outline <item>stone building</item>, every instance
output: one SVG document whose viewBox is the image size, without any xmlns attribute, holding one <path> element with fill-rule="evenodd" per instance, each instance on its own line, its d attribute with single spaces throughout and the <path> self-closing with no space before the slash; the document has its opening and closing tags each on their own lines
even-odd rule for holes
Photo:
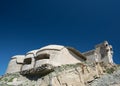
<svg viewBox="0 0 120 86">
<path fill-rule="evenodd" d="M 59 45 L 50 45 L 43 47 L 39 49 L 33 50 L 28 52 L 24 55 L 20 55 L 14 56 L 12 57 L 9 63 L 8 68 L 6 72 L 7 73 L 19 72 L 29 70 L 35 71 L 36 68 L 39 68 L 43 66 L 44 65 L 48 64 L 53 66 L 54 67 L 55 67 L 68 64 L 72 64 L 81 63 L 86 61 L 92 63 L 97 63 L 102 62 L 106 64 L 113 64 L 113 60 L 112 58 L 113 54 L 113 50 L 111 45 L 109 45 L 107 41 L 104 42 L 99 44 L 95 46 L 95 49 L 82 53 L 81 53 L 77 50 L 73 48 L 69 47 L 67 47 Z"/>
<path fill-rule="evenodd" d="M 35 60 L 36 58 L 36 63 L 35 67 L 36 67 L 42 64 L 49 63 L 47 64 L 52 64 L 54 66 L 59 66 L 67 64 L 73 64 L 82 62 L 86 60 L 86 57 L 84 56 L 79 52 L 73 48 L 61 46 L 59 45 L 51 45 L 44 47 L 39 50 L 38 51 L 36 54 Z"/>
<path fill-rule="evenodd" d="M 107 63 L 113 64 L 113 57 L 112 59 L 113 55 L 113 50 L 111 45 L 109 45 L 107 41 L 103 41 L 105 42 L 99 44 L 95 46 L 95 49 L 82 53 L 85 57 L 86 56 L 88 62 L 102 62 L 106 64 L 109 64 Z"/>
<path fill-rule="evenodd" d="M 36 52 L 39 50 L 34 50 L 27 52 L 24 59 L 24 64 L 21 69 L 21 70 L 25 71 L 23 70 L 28 70 L 33 68 L 35 63 L 35 61 L 34 57 L 36 57 Z"/>
<path fill-rule="evenodd" d="M 13 56 L 10 61 L 8 65 L 8 67 L 6 73 L 8 73 L 19 72 L 21 70 L 23 63 L 24 65 L 24 60 L 25 56 L 23 55 L 15 55 L 17 56 Z"/>
<path fill-rule="evenodd" d="M 9 64 L 8 69 L 6 73 L 18 72 L 21 71 L 30 70 L 30 69 L 39 67 L 45 64 L 49 64 L 55 67 L 58 66 L 59 66 L 67 64 L 71 64 L 80 63 L 86 60 L 86 57 L 81 54 L 80 52 L 75 49 L 70 47 L 66 47 L 59 45 L 50 45 L 43 47 L 39 49 L 28 52 L 27 54 L 21 57 L 22 56 L 18 56 L 17 58 L 17 55 L 14 59 L 12 58 Z M 20 63 L 18 62 L 19 60 L 17 62 L 17 59 L 19 59 L 22 58 L 22 61 Z"/>
</svg>

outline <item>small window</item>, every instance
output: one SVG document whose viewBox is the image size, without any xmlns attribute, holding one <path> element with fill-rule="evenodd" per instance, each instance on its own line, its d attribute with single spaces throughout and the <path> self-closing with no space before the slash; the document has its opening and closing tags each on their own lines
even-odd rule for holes
<svg viewBox="0 0 120 86">
<path fill-rule="evenodd" d="M 111 51 L 114 49 L 110 48 Z"/>
<path fill-rule="evenodd" d="M 49 59 L 50 57 L 50 55 L 48 54 L 42 54 L 38 55 L 36 58 L 35 56 L 35 60 L 36 60 Z"/>
<path fill-rule="evenodd" d="M 108 45 L 109 44 L 104 45 L 107 47 Z"/>
<path fill-rule="evenodd" d="M 108 49 L 105 51 L 108 52 L 110 50 Z"/>
<path fill-rule="evenodd" d="M 24 60 L 24 64 L 31 64 L 32 60 L 32 58 L 27 58 Z"/>
</svg>

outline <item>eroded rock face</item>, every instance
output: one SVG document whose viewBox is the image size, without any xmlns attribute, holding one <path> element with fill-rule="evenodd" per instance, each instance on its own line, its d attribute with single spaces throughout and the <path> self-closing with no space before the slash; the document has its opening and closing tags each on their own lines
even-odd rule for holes
<svg viewBox="0 0 120 86">
<path fill-rule="evenodd" d="M 38 73 L 36 74 L 34 73 L 33 75 L 29 74 L 21 75 L 21 73 L 17 73 L 7 74 L 1 77 L 0 78 L 0 86 L 118 86 L 120 85 L 119 80 L 120 82 L 120 67 L 109 65 L 97 64 L 99 63 L 93 64 L 89 64 L 77 63 L 79 64 L 70 65 L 72 64 L 66 65 L 64 65 L 57 67 L 54 68 L 53 71 L 50 72 L 46 74 L 42 74 L 44 75 Z"/>
<path fill-rule="evenodd" d="M 113 74 L 107 74 L 98 79 L 96 79 L 88 85 L 86 86 L 120 86 L 120 70 L 115 71 Z"/>
<path fill-rule="evenodd" d="M 32 68 L 28 70 L 20 71 L 20 74 L 26 76 L 33 75 L 31 76 L 38 75 L 45 75 L 53 71 L 54 71 L 54 67 L 52 65 L 48 64 L 43 64 L 45 65 L 41 65 L 41 66 L 36 68 Z"/>
<path fill-rule="evenodd" d="M 93 64 L 88 66 L 80 63 L 79 64 L 71 65 L 65 65 L 58 67 L 54 68 L 54 71 L 49 73 L 45 75 L 38 75 L 40 74 L 35 75 L 35 74 L 31 76 L 31 75 L 27 74 L 29 75 L 24 75 L 24 76 L 19 73 L 9 74 L 6 75 L 0 79 L 0 84 L 8 84 L 5 86 L 9 85 L 16 86 L 85 86 L 87 82 L 88 83 L 92 81 L 96 78 L 100 77 L 102 73 L 101 72 L 99 68 L 99 65 L 95 65 Z"/>
</svg>

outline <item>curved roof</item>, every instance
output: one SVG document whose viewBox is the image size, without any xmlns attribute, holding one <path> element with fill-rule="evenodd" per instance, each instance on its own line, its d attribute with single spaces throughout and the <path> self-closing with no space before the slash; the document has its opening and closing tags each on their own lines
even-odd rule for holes
<svg viewBox="0 0 120 86">
<path fill-rule="evenodd" d="M 19 63 L 23 63 L 25 58 L 25 55 L 16 55 L 12 57 L 12 61 L 14 59 L 16 59 L 16 62 Z"/>
<path fill-rule="evenodd" d="M 81 58 L 85 60 L 87 60 L 87 58 L 80 52 L 74 48 L 72 47 L 66 47 L 67 49 L 71 51 L 75 54 Z"/>
<path fill-rule="evenodd" d="M 39 49 L 35 50 L 33 50 L 26 53 L 27 54 L 36 54 L 37 51 L 39 51 Z"/>
<path fill-rule="evenodd" d="M 32 54 L 36 55 L 37 52 L 44 50 L 59 50 L 59 51 L 63 49 L 64 48 L 65 48 L 71 51 L 85 60 L 86 60 L 86 57 L 80 53 L 80 52 L 75 49 L 71 47 L 65 47 L 61 45 L 50 45 L 43 47 L 39 49 L 30 51 L 25 54 L 27 55 L 28 54 Z M 20 59 L 27 57 L 24 55 L 16 55 L 12 57 L 12 59 L 17 58 L 15 59 L 22 58 Z"/>
<path fill-rule="evenodd" d="M 65 48 L 71 51 L 75 54 L 79 56 L 81 58 L 85 60 L 86 60 L 86 57 L 83 55 L 77 50 L 71 47 L 67 47 L 60 45 L 49 45 L 44 47 L 43 47 L 39 49 L 38 49 L 36 53 L 43 50 L 58 50 L 59 51 L 63 49 L 64 48 Z"/>
<path fill-rule="evenodd" d="M 50 45 L 40 48 L 40 50 L 45 50 L 49 49 L 56 50 L 60 50 L 64 48 L 64 46 L 60 45 Z"/>
<path fill-rule="evenodd" d="M 11 57 L 12 59 L 21 58 L 25 58 L 25 55 L 16 55 Z"/>
</svg>

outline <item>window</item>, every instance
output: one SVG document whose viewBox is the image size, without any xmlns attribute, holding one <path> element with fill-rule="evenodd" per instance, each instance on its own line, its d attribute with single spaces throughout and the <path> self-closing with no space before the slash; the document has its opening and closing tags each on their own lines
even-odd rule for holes
<svg viewBox="0 0 120 86">
<path fill-rule="evenodd" d="M 114 49 L 110 48 L 111 51 Z"/>
<path fill-rule="evenodd" d="M 31 64 L 32 60 L 32 58 L 28 58 L 24 59 L 24 64 Z"/>
<path fill-rule="evenodd" d="M 50 57 L 50 55 L 48 54 L 42 54 L 38 55 L 36 58 L 35 56 L 35 60 L 36 60 L 49 59 Z"/>
<path fill-rule="evenodd" d="M 108 45 L 109 44 L 104 45 L 107 47 Z"/>
<path fill-rule="evenodd" d="M 108 49 L 105 51 L 108 52 L 110 50 Z"/>
</svg>

